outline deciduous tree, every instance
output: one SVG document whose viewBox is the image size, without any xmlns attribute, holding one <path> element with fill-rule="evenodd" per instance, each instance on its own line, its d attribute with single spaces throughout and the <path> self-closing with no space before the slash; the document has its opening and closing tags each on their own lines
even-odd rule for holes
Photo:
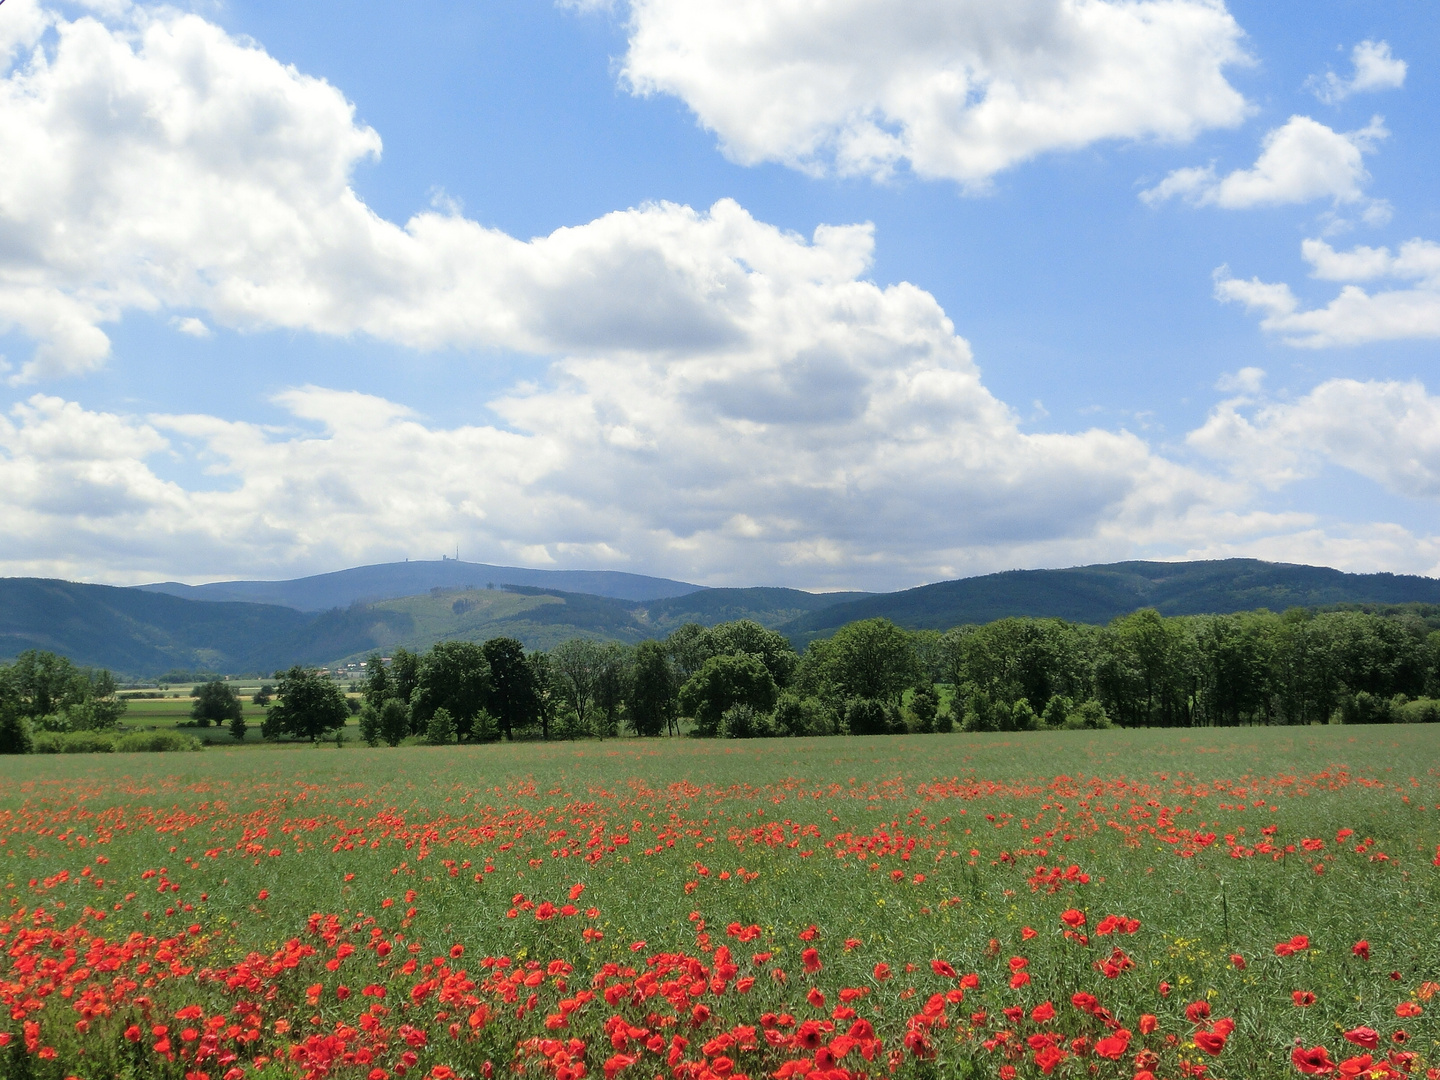
<svg viewBox="0 0 1440 1080">
<path fill-rule="evenodd" d="M 344 693 L 339 685 L 325 673 L 295 665 L 286 672 L 278 673 L 277 702 L 269 709 L 262 731 L 266 738 L 274 738 L 284 734 L 313 741 L 342 727 L 349 715 Z"/>
</svg>

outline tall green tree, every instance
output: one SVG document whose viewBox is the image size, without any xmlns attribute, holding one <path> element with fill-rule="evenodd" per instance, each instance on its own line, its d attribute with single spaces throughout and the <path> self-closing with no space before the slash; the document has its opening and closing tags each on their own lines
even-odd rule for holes
<svg viewBox="0 0 1440 1080">
<path fill-rule="evenodd" d="M 448 641 L 436 644 L 425 656 L 420 665 L 415 690 L 411 698 L 412 729 L 422 732 L 427 730 L 430 721 L 437 709 L 444 708 L 452 718 L 455 730 L 461 738 L 469 738 L 475 718 L 485 706 L 491 692 L 491 669 L 482 646 L 469 641 Z"/>
<path fill-rule="evenodd" d="M 771 713 L 776 705 L 778 691 L 773 676 L 760 658 L 750 653 L 713 656 L 680 688 L 677 704 L 682 715 L 692 717 L 696 722 L 698 733 L 709 738 L 718 734 L 723 714 L 734 705 L 745 705 L 760 713 Z"/>
<path fill-rule="evenodd" d="M 625 646 L 617 643 L 610 643 L 600 647 L 595 682 L 594 699 L 596 710 L 595 732 L 602 737 L 617 735 L 619 731 L 621 714 L 627 699 L 631 675 L 630 652 Z"/>
<path fill-rule="evenodd" d="M 1120 720 L 1124 726 L 1189 726 L 1192 722 L 1196 681 L 1194 671 L 1194 641 L 1183 620 L 1162 618 L 1155 609 L 1144 609 L 1115 620 L 1102 636 L 1100 661 L 1097 665 L 1097 689 L 1107 713 Z"/>
<path fill-rule="evenodd" d="M 635 649 L 627 713 L 632 730 L 639 736 L 657 736 L 671 731 L 675 721 L 677 704 L 677 688 L 676 675 L 665 644 L 657 641 L 642 641 Z"/>
<path fill-rule="evenodd" d="M 397 698 L 391 697 L 383 703 L 379 711 L 379 737 L 391 747 L 397 746 L 410 732 L 409 706 Z"/>
<path fill-rule="evenodd" d="M 829 677 L 844 698 L 870 698 L 898 705 L 901 695 L 917 679 L 918 669 L 913 642 L 908 634 L 888 619 L 874 618 L 850 623 L 838 630 L 829 641 L 827 668 Z"/>
<path fill-rule="evenodd" d="M 1240 615 L 1207 616 L 1192 620 L 1199 701 L 1197 717 L 1201 723 L 1217 726 L 1236 726 L 1244 722 L 1265 722 L 1271 705 L 1270 680 L 1278 619 L 1269 613 L 1248 613 Z"/>
<path fill-rule="evenodd" d="M 392 689 L 389 695 L 409 704 L 419 681 L 421 659 L 419 655 L 402 647 L 394 651 L 387 675 L 388 681 Z"/>
<path fill-rule="evenodd" d="M 385 701 L 392 697 L 399 696 L 398 691 L 380 653 L 376 652 L 370 655 L 366 662 L 366 676 L 362 686 L 362 695 L 366 703 L 378 712 Z"/>
<path fill-rule="evenodd" d="M 328 674 L 299 666 L 295 666 L 287 671 L 277 673 L 276 703 L 269 708 L 262 730 L 265 738 L 275 738 L 282 734 L 314 741 L 342 727 L 350 715 L 343 690 Z"/>
<path fill-rule="evenodd" d="M 32 736 L 29 724 L 21 710 L 19 696 L 12 682 L 12 667 L 0 667 L 0 755 L 28 754 L 33 748 Z"/>
<path fill-rule="evenodd" d="M 748 654 L 757 656 L 770 672 L 777 686 L 783 688 L 788 686 L 799 662 L 799 658 L 789 640 L 783 635 L 752 620 L 745 619 L 716 625 L 709 628 L 703 638 L 708 656 Z"/>
<path fill-rule="evenodd" d="M 21 714 L 31 718 L 60 714 L 68 707 L 83 703 L 89 695 L 89 682 L 84 673 L 67 658 L 51 652 L 30 649 L 21 653 L 10 668 L 10 676 Z"/>
<path fill-rule="evenodd" d="M 218 726 L 239 718 L 243 715 L 241 702 L 230 684 L 221 679 L 216 679 L 196 687 L 192 693 L 194 700 L 191 711 L 191 718 L 206 724 L 214 723 Z"/>
<path fill-rule="evenodd" d="M 490 689 L 486 707 L 495 718 L 506 739 L 512 739 L 516 731 L 528 728 L 539 720 L 539 705 L 532 666 L 527 659 L 523 645 L 516 638 L 499 637 L 488 640 L 482 648 L 490 669 Z"/>
<path fill-rule="evenodd" d="M 533 651 L 525 657 L 531 673 L 530 677 L 535 694 L 537 717 L 540 724 L 542 739 L 550 740 L 558 709 L 562 701 L 557 675 L 549 654 L 541 651 Z"/>
<path fill-rule="evenodd" d="M 713 655 L 712 644 L 706 627 L 694 622 L 678 626 L 665 640 L 667 652 L 682 682 L 698 671 L 701 665 Z"/>
<path fill-rule="evenodd" d="M 591 639 L 576 638 L 562 643 L 550 651 L 550 666 L 559 697 L 574 713 L 581 730 L 588 730 L 593 719 L 596 693 L 604 661 L 604 657 L 600 646 Z"/>
</svg>

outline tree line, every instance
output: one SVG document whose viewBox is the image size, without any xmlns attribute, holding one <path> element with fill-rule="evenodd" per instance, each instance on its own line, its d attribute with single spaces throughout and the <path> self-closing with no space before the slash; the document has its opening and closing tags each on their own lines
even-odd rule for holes
<svg viewBox="0 0 1440 1080">
<path fill-rule="evenodd" d="M 117 683 L 109 671 L 78 666 L 65 657 L 41 650 L 26 650 L 10 664 L 0 665 L 0 753 L 29 753 L 33 732 L 105 732 L 117 729 L 128 704 L 117 695 Z"/>
<path fill-rule="evenodd" d="M 261 727 L 261 737 L 315 740 L 340 731 L 358 710 L 361 737 L 368 743 L 394 745 L 417 737 L 431 743 L 681 734 L 729 738 L 950 731 L 1022 731 L 1043 728 L 1176 727 L 1330 723 L 1440 722 L 1440 611 L 1417 606 L 1372 611 L 1350 610 L 1165 617 L 1147 608 L 1100 627 L 1042 618 L 1011 618 L 946 631 L 907 631 L 882 618 L 852 623 L 798 652 L 784 636 L 753 621 L 681 626 L 666 638 L 627 645 L 575 638 L 547 651 L 529 651 L 515 638 L 443 642 L 422 653 L 398 648 L 387 664 L 378 653 L 368 658 L 358 700 L 326 673 L 298 666 L 280 673 Z M 126 706 L 109 671 L 82 668 L 55 654 L 30 650 L 0 669 L 0 752 L 26 752 L 32 732 L 102 732 L 117 729 Z M 197 724 L 228 723 L 239 741 L 247 727 L 232 686 L 217 680 L 196 688 L 192 716 Z"/>
<path fill-rule="evenodd" d="M 387 666 L 377 653 L 367 660 L 360 723 L 362 737 L 375 746 L 417 736 L 433 743 L 691 733 L 703 737 L 799 736 L 947 731 L 1019 731 L 1043 728 L 1167 727 L 1440 721 L 1440 634 L 1415 612 L 1295 611 L 1167 618 L 1145 609 L 1100 627 L 1054 619 L 1014 618 L 942 632 L 904 630 L 884 618 L 855 622 L 797 652 L 785 637 L 752 621 L 683 626 L 666 638 L 630 646 L 576 638 L 547 651 L 528 651 L 515 639 L 440 643 L 424 654 L 398 649 Z M 265 733 L 315 738 L 344 724 L 344 696 L 332 681 L 297 668 L 282 674 Z"/>
</svg>

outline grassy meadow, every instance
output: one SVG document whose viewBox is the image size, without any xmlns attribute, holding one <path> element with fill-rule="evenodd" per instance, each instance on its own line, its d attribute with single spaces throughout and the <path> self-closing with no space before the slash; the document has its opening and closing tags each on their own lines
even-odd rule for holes
<svg viewBox="0 0 1440 1080">
<path fill-rule="evenodd" d="M 0 1062 L 5 1077 L 429 1077 L 491 1077 L 501 1069 L 539 1077 L 1000 1077 L 1244 1077 L 1440 1075 L 1440 820 L 1440 732 L 1428 724 L 1375 727 L 1192 729 L 736 741 L 656 740 L 369 749 L 359 745 L 216 747 L 202 754 L 45 756 L 4 760 L 0 802 L 1 988 L 12 1018 Z"/>
<path fill-rule="evenodd" d="M 197 727 L 191 727 L 191 710 L 195 700 L 191 696 L 192 685 L 179 685 L 152 692 L 166 696 L 128 699 L 120 726 L 120 731 L 153 730 L 182 730 L 213 746 L 236 746 L 236 742 L 225 724 Z M 237 684 L 235 688 L 242 707 L 242 714 L 248 726 L 246 738 L 241 745 L 258 745 L 260 741 L 260 726 L 264 720 L 266 709 L 253 703 L 253 695 L 259 690 L 260 684 Z M 344 729 L 346 740 L 358 740 L 358 722 L 352 717 Z"/>
</svg>

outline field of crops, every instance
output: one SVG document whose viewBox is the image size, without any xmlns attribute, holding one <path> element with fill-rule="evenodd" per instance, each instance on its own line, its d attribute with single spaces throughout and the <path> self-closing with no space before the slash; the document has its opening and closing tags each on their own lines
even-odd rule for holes
<svg viewBox="0 0 1440 1080">
<path fill-rule="evenodd" d="M 734 742 L 655 740 L 421 748 L 213 749 L 202 754 L 17 758 L 0 764 L 0 998 L 0 1076 L 24 1078 L 534 1078 L 615 1080 L 903 1077 L 1099 1077 L 1109 1079 L 1440 1076 L 1440 730 L 1412 726 L 1073 732 Z"/>
</svg>

